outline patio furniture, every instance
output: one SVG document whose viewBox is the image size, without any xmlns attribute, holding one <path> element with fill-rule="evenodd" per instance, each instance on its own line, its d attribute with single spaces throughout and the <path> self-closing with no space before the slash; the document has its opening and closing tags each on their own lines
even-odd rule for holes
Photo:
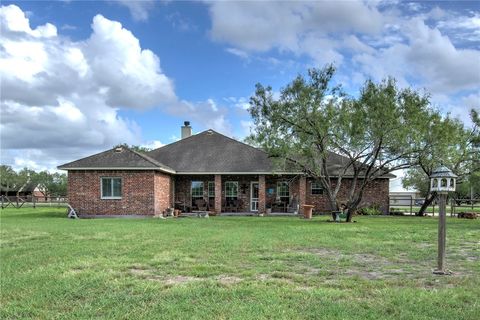
<svg viewBox="0 0 480 320">
<path fill-rule="evenodd" d="M 207 211 L 208 209 L 208 203 L 203 199 L 198 199 L 196 200 L 195 201 L 195 206 L 196 206 L 198 211 Z"/>
<path fill-rule="evenodd" d="M 243 204 L 242 200 L 238 199 L 231 199 L 226 201 L 226 204 L 224 208 L 224 212 L 239 212 L 240 209 L 243 208 Z"/>
<path fill-rule="evenodd" d="M 297 199 L 298 198 L 294 196 L 291 200 L 287 207 L 287 210 L 285 210 L 289 213 L 293 213 L 298 214 L 299 208 L 299 204 Z"/>
<path fill-rule="evenodd" d="M 272 203 L 272 212 L 287 212 L 287 208 L 288 204 L 285 202 L 279 201 Z"/>
</svg>

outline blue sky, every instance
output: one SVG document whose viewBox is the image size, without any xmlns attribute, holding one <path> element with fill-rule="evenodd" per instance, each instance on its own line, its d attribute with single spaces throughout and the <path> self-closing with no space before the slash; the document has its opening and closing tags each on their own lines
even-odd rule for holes
<svg viewBox="0 0 480 320">
<path fill-rule="evenodd" d="M 59 164 L 101 151 L 121 142 L 151 146 L 159 146 L 177 140 L 183 120 L 190 120 L 195 132 L 211 128 L 240 139 L 246 136 L 251 122 L 246 108 L 256 83 L 270 85 L 277 91 L 299 73 L 305 73 L 308 68 L 333 63 L 339 68 L 336 80 L 354 96 L 366 79 L 380 80 L 388 76 L 394 76 L 400 85 L 424 89 L 431 93 L 433 106 L 468 123 L 468 109 L 480 106 L 480 1 L 427 2 L 379 1 L 258 2 L 92 1 L 3 1 L 0 16 L 2 29 L 0 67 L 2 82 L 1 112 L 2 164 L 9 164 L 16 168 L 53 169 Z"/>
</svg>

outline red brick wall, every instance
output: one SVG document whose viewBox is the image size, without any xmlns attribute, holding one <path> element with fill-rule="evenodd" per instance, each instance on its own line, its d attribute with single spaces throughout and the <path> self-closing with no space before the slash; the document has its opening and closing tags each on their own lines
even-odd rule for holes
<svg viewBox="0 0 480 320">
<path fill-rule="evenodd" d="M 266 184 L 265 175 L 260 175 L 259 178 L 259 195 L 258 212 L 261 213 L 265 213 L 266 211 Z"/>
<path fill-rule="evenodd" d="M 168 207 L 173 207 L 172 190 L 172 181 L 171 176 L 160 172 L 155 172 L 154 178 L 155 198 L 155 214 L 158 215 L 163 213 Z"/>
<path fill-rule="evenodd" d="M 164 185 L 170 187 L 169 176 L 159 172 L 138 170 L 119 171 L 111 170 L 75 170 L 68 172 L 68 192 L 69 202 L 78 214 L 117 215 L 152 215 L 156 212 L 165 210 L 170 200 L 169 191 L 163 192 L 161 186 Z M 122 178 L 122 199 L 101 199 L 101 177 L 118 177 Z"/>
<path fill-rule="evenodd" d="M 366 206 L 377 205 L 383 213 L 388 213 L 389 209 L 389 179 L 378 179 L 368 184 L 364 193 L 360 206 Z M 320 195 L 311 195 L 311 187 L 312 179 L 307 179 L 307 193 L 306 198 L 307 204 L 311 204 L 315 205 L 314 212 L 327 212 L 331 210 L 326 194 Z M 343 179 L 341 187 L 337 198 L 340 203 L 347 201 L 350 188 L 352 181 L 351 179 Z M 332 186 L 335 187 L 336 183 L 332 178 Z"/>
<path fill-rule="evenodd" d="M 221 213 L 222 207 L 222 176 L 218 174 L 216 174 L 214 178 L 215 180 L 215 192 L 214 209 L 216 214 L 217 214 Z"/>
</svg>

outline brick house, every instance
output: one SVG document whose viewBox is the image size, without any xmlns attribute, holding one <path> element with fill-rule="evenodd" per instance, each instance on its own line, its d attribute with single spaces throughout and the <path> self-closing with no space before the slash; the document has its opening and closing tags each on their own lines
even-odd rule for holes
<svg viewBox="0 0 480 320">
<path fill-rule="evenodd" d="M 145 153 L 137 152 L 126 147 L 117 147 L 58 167 L 68 171 L 68 195 L 70 205 L 81 215 L 149 215 L 160 214 L 169 208 L 177 208 L 185 212 L 209 210 L 218 213 L 237 212 L 264 213 L 268 207 L 273 212 L 302 212 L 302 204 L 315 204 L 314 212 L 329 212 L 327 199 L 320 184 L 299 172 L 276 169 L 272 160 L 264 151 L 235 140 L 211 130 L 192 135 L 190 124 L 186 122 L 182 129 L 182 139 L 173 143 Z M 384 212 L 388 212 L 389 179 L 394 175 L 385 175 L 369 185 L 363 197 L 363 205 L 376 205 Z M 348 178 L 345 178 L 339 193 L 339 199 L 346 199 L 349 186 Z M 332 154 L 334 162 L 349 161 L 345 158 Z"/>
</svg>

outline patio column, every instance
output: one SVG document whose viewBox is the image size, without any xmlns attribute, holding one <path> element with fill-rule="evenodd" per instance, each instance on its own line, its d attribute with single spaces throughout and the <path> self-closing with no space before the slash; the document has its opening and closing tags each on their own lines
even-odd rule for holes
<svg viewBox="0 0 480 320">
<path fill-rule="evenodd" d="M 265 175 L 259 175 L 259 181 L 258 179 L 259 185 L 259 192 L 258 197 L 259 195 L 258 204 L 258 213 L 265 213 L 266 209 L 266 188 Z"/>
<path fill-rule="evenodd" d="M 302 175 L 299 180 L 299 206 L 300 206 L 299 210 L 299 214 L 303 214 L 303 205 L 307 204 L 306 203 L 307 185 L 306 181 L 306 177 Z"/>
<path fill-rule="evenodd" d="M 221 213 L 222 203 L 222 179 L 220 174 L 216 174 L 215 177 L 215 202 L 214 207 L 216 215 Z"/>
</svg>

